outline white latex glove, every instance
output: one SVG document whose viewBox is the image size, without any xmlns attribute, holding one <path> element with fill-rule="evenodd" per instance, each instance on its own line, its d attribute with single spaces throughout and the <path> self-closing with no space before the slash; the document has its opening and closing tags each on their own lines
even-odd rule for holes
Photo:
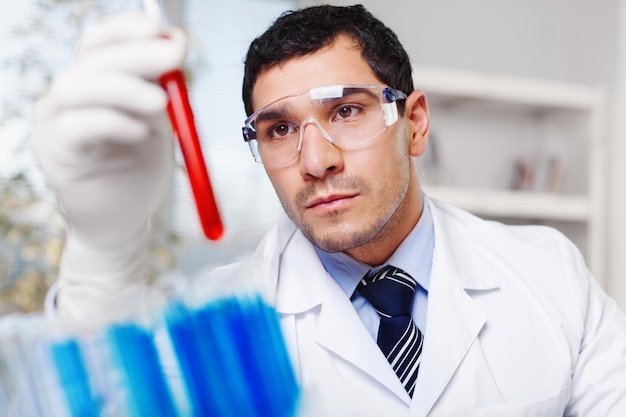
<svg viewBox="0 0 626 417">
<path fill-rule="evenodd" d="M 167 96 L 155 81 L 162 73 L 182 67 L 186 51 L 186 38 L 180 30 L 172 29 L 167 38 L 160 35 L 159 25 L 142 14 L 126 14 L 109 18 L 85 32 L 78 45 L 74 62 L 67 72 L 54 81 L 48 91 L 37 104 L 33 142 L 42 170 L 55 193 L 68 225 L 68 236 L 61 264 L 56 301 L 59 315 L 81 323 L 97 322 L 125 316 L 139 294 L 132 289 L 142 288 L 146 280 L 146 257 L 150 219 L 168 190 L 173 164 L 173 144 L 171 127 L 166 115 Z"/>
</svg>

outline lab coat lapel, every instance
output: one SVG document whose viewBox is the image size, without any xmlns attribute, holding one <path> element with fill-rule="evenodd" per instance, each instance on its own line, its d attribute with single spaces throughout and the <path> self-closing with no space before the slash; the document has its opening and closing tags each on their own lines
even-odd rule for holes
<svg viewBox="0 0 626 417">
<path fill-rule="evenodd" d="M 496 283 L 475 256 L 462 231 L 455 229 L 456 225 L 451 225 L 440 221 L 441 211 L 430 201 L 435 229 L 435 246 L 428 299 L 428 313 L 425 334 L 425 341 L 423 354 L 410 415 L 415 417 L 427 415 L 447 386 L 474 343 L 478 343 L 477 338 L 486 320 L 486 316 L 466 290 L 489 290 L 497 287 Z"/>
<path fill-rule="evenodd" d="M 348 362 L 371 376 L 376 381 L 398 396 L 408 405 L 410 399 L 391 367 L 360 319 L 350 300 L 325 270 L 311 243 L 301 233 L 296 232 L 283 253 L 279 274 L 280 282 L 277 301 L 277 310 L 282 315 L 288 314 L 297 316 L 320 305 L 320 312 L 315 331 L 317 343 L 338 357 Z M 360 371 L 355 375 L 355 379 L 363 376 Z"/>
<path fill-rule="evenodd" d="M 485 316 L 476 306 L 470 297 L 446 275 L 450 273 L 449 268 L 443 267 L 438 271 L 433 267 L 433 278 L 429 293 L 429 304 L 424 349 L 414 396 L 416 400 L 413 405 L 416 410 L 411 416 L 425 416 L 432 407 L 461 363 L 464 357 L 474 342 L 485 321 Z"/>
</svg>

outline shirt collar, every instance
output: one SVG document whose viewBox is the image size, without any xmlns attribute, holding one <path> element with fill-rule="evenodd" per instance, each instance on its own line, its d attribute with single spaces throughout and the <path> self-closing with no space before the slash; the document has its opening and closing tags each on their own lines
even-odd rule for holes
<svg viewBox="0 0 626 417">
<path fill-rule="evenodd" d="M 375 270 L 389 264 L 402 269 L 413 277 L 424 290 L 428 292 L 434 245 L 434 231 L 432 214 L 426 201 L 424 201 L 422 214 L 417 224 L 393 254 L 385 263 L 374 268 L 351 257 L 343 252 L 335 253 L 326 252 L 314 246 L 326 270 L 333 278 L 348 297 L 352 296 L 361 278 L 370 270 Z"/>
</svg>

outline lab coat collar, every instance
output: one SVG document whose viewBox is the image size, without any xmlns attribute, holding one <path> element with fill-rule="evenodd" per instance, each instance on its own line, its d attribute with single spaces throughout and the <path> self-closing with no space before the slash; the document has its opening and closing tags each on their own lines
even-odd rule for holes
<svg viewBox="0 0 626 417">
<path fill-rule="evenodd" d="M 353 326 L 360 320 L 350 301 L 325 270 L 313 246 L 287 218 L 278 225 L 277 232 L 269 242 L 273 248 L 267 254 L 274 253 L 270 275 L 277 277 L 275 306 L 280 315 L 297 315 L 320 306 L 321 310 L 316 332 L 316 342 L 368 373 L 412 407 L 410 416 L 425 416 L 433 406 L 458 368 L 466 354 L 475 342 L 487 318 L 471 297 L 478 292 L 486 292 L 498 288 L 498 279 L 490 273 L 485 260 L 477 254 L 471 234 L 467 233 L 461 222 L 456 222 L 457 216 L 472 216 L 426 197 L 432 211 L 435 231 L 435 241 L 425 340 L 422 362 L 414 396 L 418 400 L 411 402 L 391 368 L 364 326 Z"/>
<path fill-rule="evenodd" d="M 329 277 L 312 244 L 298 231 L 294 231 L 288 245 L 283 249 L 278 274 L 279 287 L 278 287 L 276 308 L 279 313 L 288 314 L 298 314 L 309 310 L 323 303 L 328 291 L 333 289 L 333 284 L 339 288 L 335 282 L 328 282 Z"/>
<path fill-rule="evenodd" d="M 458 216 L 471 216 L 471 215 L 427 198 L 432 211 L 435 230 L 435 244 L 432 269 L 425 340 L 421 366 L 413 398 L 419 399 L 411 404 L 411 417 L 426 416 L 442 393 L 462 362 L 467 353 L 477 341 L 478 336 L 486 321 L 486 316 L 472 298 L 476 293 L 484 293 L 497 289 L 499 280 L 489 272 L 493 269 L 488 267 L 485 260 L 477 254 L 472 238 L 463 227 L 464 222 L 457 222 Z M 475 219 L 477 225 L 482 221 Z"/>
<path fill-rule="evenodd" d="M 278 276 L 279 282 L 276 304 L 277 312 L 281 315 L 298 315 L 319 307 L 319 317 L 315 331 L 315 340 L 321 346 L 359 368 L 403 400 L 408 406 L 410 398 L 373 338 L 362 323 L 350 300 L 341 289 L 336 282 L 326 271 L 313 246 L 301 233 L 294 231 L 282 253 Z"/>
<path fill-rule="evenodd" d="M 266 288 L 270 294 L 274 294 L 276 306 L 279 313 L 294 314 L 308 310 L 322 302 L 322 290 L 318 283 L 320 276 L 329 278 L 313 246 L 299 231 L 295 225 L 287 216 L 283 216 L 275 228 L 266 238 L 265 243 L 259 246 L 265 250 L 255 252 L 256 259 L 250 265 L 264 265 L 268 270 L 264 271 Z M 433 255 L 433 262 L 446 266 L 446 273 L 455 278 L 454 283 L 467 290 L 490 290 L 498 287 L 498 278 L 493 275 L 492 268 L 484 268 L 483 261 L 473 248 L 472 237 L 461 226 L 450 219 L 455 219 L 459 214 L 467 216 L 471 215 L 425 196 L 424 203 L 428 204 L 432 214 L 435 232 L 435 249 Z M 298 275 L 284 274 L 284 264 L 286 260 L 298 268 Z M 443 222 L 442 217 L 447 215 L 448 219 Z M 284 256 L 289 247 L 290 254 Z"/>
<path fill-rule="evenodd" d="M 435 252 L 433 256 L 433 262 L 438 261 L 445 264 L 449 267 L 448 273 L 455 277 L 459 285 L 466 290 L 487 290 L 497 288 L 499 284 L 498 277 L 494 276 L 492 272 L 493 268 L 485 268 L 483 260 L 476 252 L 472 236 L 476 231 L 469 233 L 459 220 L 459 216 L 473 218 L 476 226 L 484 221 L 459 209 L 425 196 L 425 204 L 429 204 L 433 218 L 435 233 Z"/>
</svg>

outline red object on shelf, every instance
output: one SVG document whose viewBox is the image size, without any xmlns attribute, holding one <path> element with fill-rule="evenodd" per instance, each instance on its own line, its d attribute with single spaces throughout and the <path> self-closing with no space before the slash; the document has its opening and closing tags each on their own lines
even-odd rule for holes
<svg viewBox="0 0 626 417">
<path fill-rule="evenodd" d="M 184 76 L 182 70 L 173 70 L 162 75 L 159 79 L 160 84 L 165 90 L 168 96 L 167 110 L 175 133 L 179 141 L 195 201 L 201 225 L 205 236 L 211 240 L 216 240 L 222 237 L 224 229 L 217 204 L 207 170 L 194 121 L 193 112 L 188 97 Z"/>
</svg>

